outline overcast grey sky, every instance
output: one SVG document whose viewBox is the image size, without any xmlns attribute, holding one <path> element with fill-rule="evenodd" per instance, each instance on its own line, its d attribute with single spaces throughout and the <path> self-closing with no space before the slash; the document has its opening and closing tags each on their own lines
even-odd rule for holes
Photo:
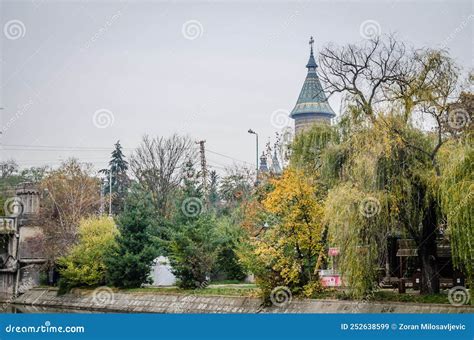
<svg viewBox="0 0 474 340">
<path fill-rule="evenodd" d="M 180 1 L 59 1 L 36 0 L 11 1 L 1 0 L 1 95 L 2 159 L 15 158 L 21 166 L 48 164 L 57 165 L 60 160 L 72 156 L 92 162 L 99 168 L 106 166 L 110 151 L 58 150 L 64 147 L 85 148 L 110 148 L 119 138 L 125 148 L 135 148 L 145 133 L 152 135 L 169 135 L 174 132 L 185 133 L 196 139 L 207 139 L 207 149 L 245 161 L 254 162 L 254 138 L 246 132 L 251 127 L 260 134 L 261 146 L 281 127 L 281 113 L 293 109 L 305 77 L 309 36 L 314 35 L 317 47 L 332 42 L 339 44 L 360 41 L 374 29 L 384 33 L 396 32 L 400 37 L 417 46 L 447 47 L 455 59 L 466 69 L 473 68 L 473 6 L 471 1 L 309 1 L 270 2 L 266 1 L 212 1 L 202 2 Z M 210 165 L 220 167 L 233 163 L 231 159 L 208 153 Z M 338 114 L 339 98 L 331 98 L 330 103 Z M 57 146 L 51 151 L 44 151 L 42 146 Z M 24 145 L 34 146 L 26 151 Z"/>
</svg>

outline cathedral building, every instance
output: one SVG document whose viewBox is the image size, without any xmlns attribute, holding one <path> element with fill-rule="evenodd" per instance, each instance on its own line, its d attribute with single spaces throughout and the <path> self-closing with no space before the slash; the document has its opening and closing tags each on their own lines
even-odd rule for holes
<svg viewBox="0 0 474 340">
<path fill-rule="evenodd" d="M 309 43 L 310 45 L 310 55 L 309 60 L 306 66 L 308 72 L 296 104 L 290 115 L 295 121 L 295 135 L 311 127 L 313 124 L 318 123 L 331 124 L 331 119 L 336 116 L 329 104 L 319 79 L 317 72 L 317 65 L 314 57 L 313 48 L 314 41 L 312 36 Z"/>
<path fill-rule="evenodd" d="M 315 40 L 311 37 L 309 42 L 310 46 L 310 54 L 308 62 L 306 66 L 308 70 L 307 75 L 295 106 L 291 112 L 290 117 L 295 120 L 295 136 L 303 131 L 308 129 L 315 124 L 331 124 L 331 119 L 335 117 L 336 115 L 328 102 L 317 73 L 317 64 L 314 57 L 313 45 Z M 277 152 L 278 145 L 275 145 L 272 156 L 270 152 L 268 153 L 263 152 L 260 158 L 260 164 L 258 170 L 259 174 L 265 174 L 270 173 L 277 175 L 282 174 L 282 167 Z M 267 164 L 270 160 L 270 166 Z"/>
</svg>

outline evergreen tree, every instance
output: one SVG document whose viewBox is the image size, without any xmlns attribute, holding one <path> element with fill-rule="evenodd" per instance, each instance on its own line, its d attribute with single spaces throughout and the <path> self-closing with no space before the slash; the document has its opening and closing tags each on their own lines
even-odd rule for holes
<svg viewBox="0 0 474 340">
<path fill-rule="evenodd" d="M 199 181 L 198 174 L 195 169 L 193 161 L 189 158 L 184 165 L 184 171 L 182 179 L 183 185 L 183 192 L 184 196 L 189 198 L 193 197 L 202 199 L 202 186 Z"/>
<path fill-rule="evenodd" d="M 176 213 L 174 217 L 173 222 L 177 228 L 189 221 L 193 220 L 201 214 L 204 210 L 204 200 L 202 190 L 202 186 L 199 180 L 198 174 L 194 168 L 193 162 L 189 159 L 184 165 L 182 177 L 182 184 L 176 199 Z"/>
<path fill-rule="evenodd" d="M 143 284 L 150 283 L 150 272 L 153 261 L 158 254 L 157 248 L 151 236 L 154 232 L 156 228 L 158 219 L 155 215 L 153 206 L 150 199 L 149 195 L 138 189 L 134 188 L 127 197 L 127 203 L 125 209 L 118 217 L 117 222 L 120 234 L 117 238 L 117 245 L 113 250 L 109 252 L 106 258 L 107 278 L 108 283 L 117 287 L 139 287 Z"/>
<path fill-rule="evenodd" d="M 210 183 L 209 188 L 208 199 L 209 203 L 212 208 L 216 208 L 219 202 L 218 185 L 218 181 L 219 177 L 216 171 L 212 170 L 210 173 Z"/>
<path fill-rule="evenodd" d="M 174 217 L 172 230 L 168 250 L 168 254 L 173 271 L 179 280 L 178 285 L 183 288 L 199 288 L 209 280 L 217 259 L 219 248 L 219 242 L 218 235 L 216 231 L 216 221 L 213 215 L 205 211 L 204 206 L 204 199 L 198 173 L 195 170 L 192 160 L 189 160 L 184 164 L 181 192 L 180 196 L 177 200 L 177 212 Z"/>
<path fill-rule="evenodd" d="M 112 191 L 112 213 L 115 214 L 122 212 L 124 208 L 125 200 L 130 183 L 127 173 L 128 167 L 128 163 L 125 159 L 120 141 L 115 142 L 115 148 L 111 154 L 111 159 L 109 163 L 109 168 L 100 170 L 100 173 L 104 174 L 105 184 L 103 188 L 104 195 L 109 195 Z"/>
<path fill-rule="evenodd" d="M 182 288 L 199 288 L 204 286 L 209 280 L 216 263 L 219 253 L 221 241 L 216 230 L 216 219 L 210 214 L 204 213 L 192 218 L 191 216 L 185 224 L 177 223 L 170 244 L 169 257 L 173 272 L 179 280 L 178 285 Z"/>
</svg>

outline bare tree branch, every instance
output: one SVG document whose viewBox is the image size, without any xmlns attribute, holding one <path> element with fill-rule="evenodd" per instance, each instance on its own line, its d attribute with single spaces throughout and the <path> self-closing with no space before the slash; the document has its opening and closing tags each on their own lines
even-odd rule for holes
<svg viewBox="0 0 474 340">
<path fill-rule="evenodd" d="M 168 138 L 161 137 L 151 138 L 148 136 L 144 136 L 142 142 L 133 155 L 130 162 L 131 169 L 135 177 L 144 188 L 151 193 L 154 204 L 158 212 L 163 216 L 167 216 L 169 207 L 170 199 L 180 182 L 181 178 L 180 170 L 185 161 L 190 159 L 194 160 L 194 145 L 188 137 L 179 136 L 175 134 Z"/>
</svg>

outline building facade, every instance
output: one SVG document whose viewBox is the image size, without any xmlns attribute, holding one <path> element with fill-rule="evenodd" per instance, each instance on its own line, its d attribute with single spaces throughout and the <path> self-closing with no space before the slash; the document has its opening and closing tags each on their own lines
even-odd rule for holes
<svg viewBox="0 0 474 340">
<path fill-rule="evenodd" d="M 314 41 L 312 36 L 309 43 L 310 45 L 310 56 L 306 67 L 308 70 L 307 75 L 295 106 L 291 112 L 290 117 L 295 120 L 295 133 L 296 135 L 309 128 L 314 124 L 320 123 L 327 124 L 331 124 L 331 119 L 336 116 L 328 102 L 317 73 L 317 65 L 314 57 L 313 48 Z"/>
<path fill-rule="evenodd" d="M 34 184 L 30 183 L 22 183 L 15 189 L 15 196 L 10 199 L 10 207 L 6 210 L 7 216 L 0 216 L 0 295 L 17 295 L 35 286 L 39 285 L 42 266 L 46 261 L 44 257 L 44 244 L 43 231 L 37 220 L 40 204 L 40 194 Z"/>
</svg>

